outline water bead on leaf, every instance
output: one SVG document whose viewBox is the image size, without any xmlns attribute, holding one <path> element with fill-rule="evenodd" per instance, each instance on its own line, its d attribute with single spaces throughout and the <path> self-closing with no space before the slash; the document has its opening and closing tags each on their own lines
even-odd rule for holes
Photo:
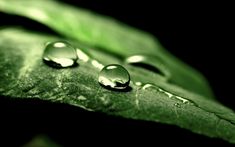
<svg viewBox="0 0 235 147">
<path fill-rule="evenodd" d="M 116 89 L 125 89 L 129 86 L 130 80 L 130 76 L 128 72 L 125 68 L 120 65 L 115 64 L 111 64 L 106 66 L 100 71 L 98 80 L 101 85 L 107 88 Z"/>
<path fill-rule="evenodd" d="M 54 67 L 60 68 L 69 67 L 73 66 L 77 64 L 78 57 L 76 51 L 76 49 L 71 45 L 68 42 L 64 41 L 54 41 L 56 42 L 51 42 L 46 45 L 43 55 L 43 61 L 48 65 Z"/>
</svg>

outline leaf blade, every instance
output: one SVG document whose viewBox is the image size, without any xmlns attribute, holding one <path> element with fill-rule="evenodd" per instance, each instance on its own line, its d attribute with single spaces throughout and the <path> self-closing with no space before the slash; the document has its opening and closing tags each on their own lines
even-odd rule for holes
<svg viewBox="0 0 235 147">
<path fill-rule="evenodd" d="M 79 67 L 75 68 L 65 69 L 58 70 L 47 66 L 42 62 L 41 56 L 43 51 L 44 43 L 48 41 L 60 39 L 55 37 L 29 32 L 17 29 L 4 29 L 0 31 L 1 40 L 0 45 L 0 52 L 1 58 L 0 62 L 1 78 L 6 80 L 0 80 L 0 95 L 15 98 L 34 98 L 55 102 L 64 103 L 77 106 L 90 111 L 96 111 L 128 118 L 144 120 L 176 125 L 180 127 L 188 129 L 194 132 L 212 137 L 216 137 L 224 139 L 232 143 L 235 143 L 235 115 L 233 111 L 212 100 L 205 99 L 200 96 L 190 92 L 182 91 L 176 87 L 172 87 L 176 91 L 173 91 L 174 95 L 181 96 L 189 100 L 189 103 L 180 103 L 182 107 L 178 107 L 174 104 L 181 102 L 176 99 L 171 98 L 164 93 L 154 89 L 144 90 L 133 84 L 131 85 L 132 90 L 124 93 L 112 91 L 100 87 L 97 81 L 97 77 L 99 70 L 86 62 L 81 62 Z M 163 82 L 159 82 L 159 87 L 169 88 L 168 91 L 171 91 L 171 85 Z M 127 66 L 128 71 L 135 70 Z M 131 75 L 134 77 L 137 75 Z"/>
</svg>

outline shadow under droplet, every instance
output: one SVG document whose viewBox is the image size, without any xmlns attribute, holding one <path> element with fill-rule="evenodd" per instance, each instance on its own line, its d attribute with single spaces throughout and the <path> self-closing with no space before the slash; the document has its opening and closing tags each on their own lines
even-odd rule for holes
<svg viewBox="0 0 235 147">
<path fill-rule="evenodd" d="M 132 89 L 132 87 L 128 86 L 124 89 L 116 89 L 109 86 L 105 86 L 99 83 L 99 85 L 106 89 L 117 92 L 130 92 Z"/>
</svg>

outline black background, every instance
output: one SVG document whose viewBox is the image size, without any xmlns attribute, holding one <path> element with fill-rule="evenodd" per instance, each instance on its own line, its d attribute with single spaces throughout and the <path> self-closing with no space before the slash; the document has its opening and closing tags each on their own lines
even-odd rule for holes
<svg viewBox="0 0 235 147">
<path fill-rule="evenodd" d="M 232 52 L 234 47 L 233 42 L 234 27 L 232 10 L 229 4 L 213 3 L 187 3 L 153 2 L 143 1 L 137 2 L 108 1 L 90 1 L 86 0 L 70 1 L 63 0 L 65 2 L 77 6 L 89 9 L 102 14 L 110 16 L 130 25 L 148 32 L 156 36 L 160 41 L 170 52 L 198 70 L 204 74 L 209 81 L 219 101 L 225 105 L 235 110 L 235 102 L 233 94 L 233 73 L 233 65 L 234 55 Z M 127 143 L 131 145 L 137 145 L 141 143 L 146 146 L 172 143 L 175 145 L 184 144 L 223 145 L 227 143 L 219 139 L 213 139 L 200 135 L 192 133 L 191 132 L 174 126 L 131 120 L 109 116 L 102 114 L 90 113 L 74 107 L 69 107 L 62 104 L 51 104 L 46 102 L 24 101 L 9 101 L 8 98 L 3 98 L 0 107 L 2 112 L 1 117 L 2 122 L 0 135 L 6 136 L 1 141 L 8 144 L 17 145 L 25 143 L 34 135 L 40 133 L 46 133 L 54 140 L 65 145 L 73 146 L 74 145 L 95 143 L 100 145 L 111 146 L 114 144 L 126 145 Z M 21 24 L 28 28 L 45 31 L 51 33 L 51 30 L 32 21 L 20 17 L 10 16 L 0 13 L 2 20 L 1 25 Z M 113 142 L 110 145 L 108 141 Z"/>
</svg>

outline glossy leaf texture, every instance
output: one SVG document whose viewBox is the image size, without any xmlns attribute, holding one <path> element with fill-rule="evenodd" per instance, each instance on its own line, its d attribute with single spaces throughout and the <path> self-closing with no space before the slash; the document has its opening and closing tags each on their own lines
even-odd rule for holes
<svg viewBox="0 0 235 147">
<path fill-rule="evenodd" d="M 0 95 L 14 99 L 40 99 L 48 101 L 69 104 L 91 111 L 99 112 L 131 119 L 143 120 L 176 125 L 182 128 L 188 129 L 196 133 L 203 134 L 212 137 L 221 138 L 235 144 L 235 115 L 233 111 L 223 106 L 217 102 L 206 98 L 166 82 L 156 75 L 149 71 L 129 65 L 124 64 L 114 56 L 87 47 L 80 42 L 69 40 L 65 40 L 84 51 L 89 50 L 105 58 L 101 61 L 96 60 L 92 56 L 88 56 L 89 60 L 83 61 L 79 60 L 79 66 L 68 68 L 56 69 L 45 64 L 42 59 L 43 51 L 45 47 L 45 43 L 64 39 L 34 32 L 31 32 L 16 28 L 6 28 L 0 30 L 0 57 L 1 55 L 0 64 Z M 98 82 L 98 76 L 100 69 L 98 65 L 105 64 L 109 62 L 114 62 L 118 64 L 122 64 L 129 72 L 132 79 L 129 90 L 124 92 L 109 90 L 100 86 Z M 137 84 L 140 80 L 147 81 L 152 81 L 155 83 L 142 83 L 142 85 Z"/>
</svg>

